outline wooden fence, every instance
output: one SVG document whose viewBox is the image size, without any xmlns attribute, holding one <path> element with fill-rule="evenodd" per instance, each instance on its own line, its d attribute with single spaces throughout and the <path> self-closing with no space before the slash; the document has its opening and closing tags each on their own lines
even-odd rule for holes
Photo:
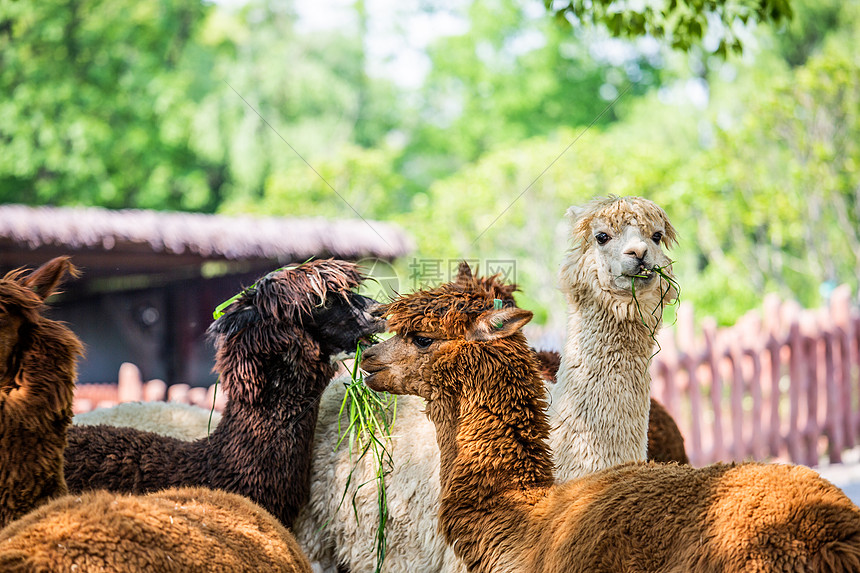
<svg viewBox="0 0 860 573">
<path fill-rule="evenodd" d="M 767 297 L 762 309 L 749 313 L 731 327 L 718 329 L 712 320 L 704 319 L 700 331 L 696 332 L 692 310 L 689 306 L 679 308 L 677 324 L 662 331 L 658 339 L 662 348 L 652 363 L 652 394 L 666 406 L 679 424 L 692 464 L 699 466 L 716 461 L 777 459 L 814 466 L 826 455 L 832 463 L 840 463 L 843 451 L 860 443 L 860 310 L 851 304 L 850 288 L 842 286 L 833 292 L 829 306 L 816 310 L 803 310 L 795 303 Z"/>
<path fill-rule="evenodd" d="M 117 384 L 78 384 L 76 388 L 73 409 L 75 414 L 87 412 L 97 408 L 112 407 L 121 402 L 144 401 L 170 401 L 199 406 L 205 408 L 211 408 L 214 400 L 216 409 L 221 412 L 227 400 L 223 392 L 216 392 L 215 386 L 206 387 L 191 387 L 186 384 L 175 384 L 168 387 L 164 381 L 155 379 L 144 382 L 138 367 L 131 363 L 123 363 L 119 370 Z"/>
<path fill-rule="evenodd" d="M 797 304 L 767 297 L 762 309 L 747 314 L 732 327 L 717 328 L 713 320 L 703 318 L 701 328 L 697 330 L 691 306 L 682 304 L 676 325 L 665 327 L 658 337 L 661 349 L 652 362 L 652 393 L 673 414 L 683 434 L 690 461 L 698 467 L 715 461 L 777 459 L 814 466 L 826 455 L 832 463 L 840 462 L 843 451 L 860 445 L 860 309 L 852 305 L 850 289 L 841 286 L 833 292 L 829 306 L 819 310 L 802 310 Z M 144 383 L 135 365 L 123 364 L 117 385 L 80 384 L 76 393 L 75 412 L 80 412 L 122 401 L 147 400 L 171 400 L 210 408 L 215 388 L 191 388 L 181 384 L 168 387 L 159 379 Z M 217 393 L 216 409 L 223 409 L 224 393 Z"/>
</svg>

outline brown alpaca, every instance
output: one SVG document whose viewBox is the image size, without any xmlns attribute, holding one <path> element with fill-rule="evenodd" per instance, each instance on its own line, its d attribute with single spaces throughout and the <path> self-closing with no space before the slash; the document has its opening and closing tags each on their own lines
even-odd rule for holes
<svg viewBox="0 0 860 573">
<path fill-rule="evenodd" d="M 76 270 L 66 257 L 57 257 L 29 274 L 21 269 L 8 273 L 0 282 L 0 528 L 43 503 L 68 492 L 62 472 L 65 429 L 71 420 L 77 357 L 84 351 L 81 342 L 66 326 L 43 316 L 45 299 L 53 293 L 67 273 L 76 276 Z"/>
<path fill-rule="evenodd" d="M 807 468 L 764 464 L 716 465 L 700 469 L 672 464 L 633 463 L 603 470 L 564 484 L 554 484 L 544 389 L 536 358 L 519 329 L 532 318 L 530 311 L 514 308 L 493 309 L 478 296 L 450 284 L 402 297 L 387 305 L 388 327 L 397 335 L 365 352 L 361 367 L 369 373 L 364 382 L 374 390 L 421 396 L 426 401 L 428 418 L 435 424 L 441 456 L 439 525 L 447 541 L 471 571 L 487 573 L 524 572 L 681 572 L 860 571 L 860 510 L 839 490 Z"/>
<path fill-rule="evenodd" d="M 139 496 L 118 494 L 101 491 L 65 496 L 43 506 L 0 530 L 0 571 L 11 573 L 111 571 L 116 573 L 169 572 L 208 572 L 212 571 L 310 573 L 312 568 L 291 534 L 270 514 L 244 497 L 234 494 L 202 488 L 177 488 Z"/>
<path fill-rule="evenodd" d="M 272 513 L 288 528 L 308 497 L 312 438 L 318 412 L 319 398 L 335 371 L 330 358 L 342 352 L 354 351 L 360 339 L 379 331 L 384 324 L 370 313 L 377 302 L 350 291 L 364 279 L 353 263 L 325 259 L 275 271 L 244 291 L 208 329 L 215 339 L 217 372 L 228 401 L 221 421 L 209 437 L 191 442 L 134 429 L 105 426 L 77 426 L 70 428 L 65 467 L 67 482 L 72 493 L 101 487 L 115 492 L 144 493 L 169 487 L 206 486 L 246 495 Z"/>
<path fill-rule="evenodd" d="M 78 496 L 60 496 L 67 491 L 63 475 L 63 453 L 71 417 L 77 359 L 83 349 L 79 340 L 63 325 L 41 316 L 45 298 L 52 293 L 66 273 L 76 273 L 67 257 L 59 257 L 27 276 L 24 271 L 13 271 L 0 281 L 0 345 L 4 366 L 0 396 L 0 516 L 5 527 L 0 527 L 0 569 L 3 573 L 62 571 L 274 571 L 310 573 L 310 565 L 290 533 L 269 513 L 237 494 L 200 488 L 182 488 L 139 497 L 97 491 Z"/>
<path fill-rule="evenodd" d="M 676 423 L 666 408 L 655 399 L 651 397 L 647 435 L 647 460 L 662 463 L 676 462 L 682 464 L 689 464 L 689 459 L 685 450 L 683 437 Z M 555 383 L 561 357 L 557 351 L 547 350 L 536 351 L 541 376 L 550 382 Z"/>
</svg>

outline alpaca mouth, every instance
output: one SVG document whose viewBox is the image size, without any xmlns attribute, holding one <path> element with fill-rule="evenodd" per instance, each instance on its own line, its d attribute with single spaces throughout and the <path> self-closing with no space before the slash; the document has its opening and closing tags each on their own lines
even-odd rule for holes
<svg viewBox="0 0 860 573">
<path fill-rule="evenodd" d="M 647 283 L 654 279 L 657 274 L 656 272 L 647 268 L 643 264 L 639 269 L 632 273 L 625 273 L 624 276 L 630 279 L 639 283 Z"/>
<path fill-rule="evenodd" d="M 372 371 L 367 371 L 362 369 L 364 373 L 363 378 L 363 382 L 366 386 L 372 390 L 379 392 L 387 390 L 376 379 L 380 373 L 385 369 L 383 369 Z"/>
<path fill-rule="evenodd" d="M 380 342 L 380 337 L 379 339 L 378 333 L 373 333 L 360 337 L 357 341 L 357 346 L 360 346 L 361 350 L 363 351 Z"/>
</svg>

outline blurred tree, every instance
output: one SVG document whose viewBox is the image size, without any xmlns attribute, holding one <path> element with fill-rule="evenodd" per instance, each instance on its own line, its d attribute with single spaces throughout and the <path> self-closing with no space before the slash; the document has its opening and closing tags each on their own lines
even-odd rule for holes
<svg viewBox="0 0 860 573">
<path fill-rule="evenodd" d="M 843 12 L 846 3 L 841 0 L 793 0 L 793 7 L 795 15 L 790 22 L 784 24 L 775 36 L 777 48 L 788 63 L 792 66 L 803 65 L 813 52 L 820 48 L 826 37 L 830 32 L 839 28 L 840 24 L 844 19 Z"/>
<path fill-rule="evenodd" d="M 860 80 L 860 51 L 850 39 L 856 37 L 856 27 L 849 25 L 830 35 L 819 52 L 788 74 L 772 76 L 770 87 L 753 93 L 741 121 L 717 131 L 717 142 L 683 178 L 696 186 L 697 195 L 713 205 L 721 203 L 724 207 L 708 210 L 708 224 L 717 230 L 711 253 L 720 253 L 716 257 L 703 252 L 705 267 L 713 264 L 729 281 L 745 285 L 753 295 L 774 290 L 810 306 L 821 302 L 821 285 L 847 283 L 856 289 L 860 272 Z M 702 185 L 701 173 L 717 174 Z"/>
<path fill-rule="evenodd" d="M 778 24 L 792 17 L 792 8 L 789 0 L 664 0 L 660 2 L 618 2 L 614 0 L 544 0 L 546 7 L 561 21 L 574 25 L 584 23 L 602 25 L 615 37 L 632 38 L 648 36 L 667 41 L 674 49 L 687 50 L 700 43 L 710 32 L 719 38 L 714 52 L 724 57 L 731 51 L 740 52 L 743 44 L 736 29 L 753 22 L 772 23 Z"/>
<path fill-rule="evenodd" d="M 596 58 L 590 47 L 593 36 L 568 33 L 540 14 L 535 15 L 530 3 L 519 0 L 486 1 L 476 0 L 468 4 L 469 29 L 463 34 L 439 37 L 428 49 L 432 67 L 421 89 L 418 107 L 408 128 L 409 139 L 398 166 L 415 192 L 425 189 L 434 181 L 446 176 L 494 149 L 505 147 L 527 138 L 549 134 L 564 126 L 606 125 L 617 119 L 617 109 L 606 109 L 611 100 L 630 84 L 634 84 L 633 93 L 642 93 L 659 83 L 659 72 L 646 57 L 637 54 L 618 65 Z"/>
<path fill-rule="evenodd" d="M 189 147 L 188 136 L 194 104 L 186 95 L 191 81 L 184 67 L 184 54 L 207 10 L 199 0 L 167 0 L 157 3 L 141 3 L 128 0 L 46 0 L 38 2 L 0 2 L 0 90 L 5 95 L 0 102 L 0 200 L 8 202 L 78 204 L 212 210 L 220 200 L 211 183 L 218 178 L 219 165 L 201 160 Z"/>
<path fill-rule="evenodd" d="M 363 4 L 356 5 L 356 24 L 320 33 L 301 32 L 292 0 L 252 0 L 236 10 L 222 8 L 211 13 L 201 34 L 201 44 L 214 54 L 207 63 L 202 100 L 194 121 L 193 146 L 203 157 L 226 166 L 226 196 L 231 209 L 243 205 L 249 209 L 253 200 L 263 199 L 269 178 L 283 179 L 298 173 L 317 177 L 304 160 L 315 166 L 338 156 L 342 147 L 353 144 L 369 147 L 379 145 L 400 118 L 398 93 L 390 81 L 379 79 L 369 80 L 366 75 L 363 37 Z M 338 199 L 330 192 L 316 197 L 321 201 Z"/>
</svg>

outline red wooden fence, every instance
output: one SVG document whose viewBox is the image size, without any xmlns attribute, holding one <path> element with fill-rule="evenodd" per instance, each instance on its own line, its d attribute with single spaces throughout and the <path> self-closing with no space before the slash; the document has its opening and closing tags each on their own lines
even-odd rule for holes
<svg viewBox="0 0 860 573">
<path fill-rule="evenodd" d="M 676 325 L 664 329 L 658 338 L 662 348 L 652 363 L 652 392 L 673 414 L 684 436 L 688 454 L 694 466 L 716 461 L 778 459 L 814 466 L 826 455 L 833 464 L 840 462 L 843 451 L 860 443 L 860 310 L 852 305 L 849 287 L 840 287 L 832 294 L 829 306 L 816 310 L 803 310 L 796 304 L 768 296 L 762 309 L 749 313 L 732 327 L 717 328 L 713 320 L 705 319 L 697 333 L 691 307 L 681 305 Z"/>
<path fill-rule="evenodd" d="M 815 466 L 824 454 L 837 464 L 844 450 L 860 445 L 860 309 L 852 305 L 850 289 L 840 286 L 832 295 L 829 307 L 816 310 L 802 310 L 797 304 L 767 297 L 762 309 L 748 313 L 732 327 L 717 328 L 713 320 L 705 318 L 697 331 L 691 306 L 682 304 L 676 325 L 665 327 L 658 338 L 662 350 L 652 359 L 652 393 L 673 414 L 682 432 L 691 462 L 698 466 L 716 461 L 777 459 Z M 191 388 L 181 384 L 168 387 L 160 380 L 141 382 L 139 370 L 129 363 L 121 367 L 118 385 L 79 384 L 76 394 L 75 411 L 80 412 L 122 401 L 145 400 L 171 400 L 211 408 L 214 388 Z M 218 392 L 216 409 L 223 409 L 224 395 Z"/>
</svg>

